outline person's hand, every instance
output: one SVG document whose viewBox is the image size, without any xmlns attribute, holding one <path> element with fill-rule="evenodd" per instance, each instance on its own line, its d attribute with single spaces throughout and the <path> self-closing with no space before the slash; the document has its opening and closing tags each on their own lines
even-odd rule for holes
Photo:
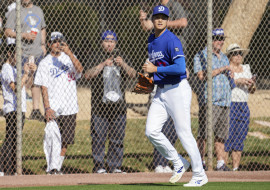
<svg viewBox="0 0 270 190">
<path fill-rule="evenodd" d="M 157 68 L 154 64 L 147 60 L 145 64 L 144 64 L 142 68 L 144 71 L 144 72 L 151 73 L 157 72 Z"/>
<path fill-rule="evenodd" d="M 50 109 L 52 108 L 47 108 L 49 109 L 46 109 L 45 114 L 46 121 L 48 122 L 54 119 L 55 119 L 55 114 L 54 110 Z"/>
<path fill-rule="evenodd" d="M 29 63 L 25 63 L 24 66 L 23 70 L 24 68 L 24 74 L 28 75 L 30 71 Z"/>
<path fill-rule="evenodd" d="M 123 66 L 124 62 L 125 61 L 121 58 L 123 57 L 117 56 L 114 60 L 117 66 Z"/>
<path fill-rule="evenodd" d="M 236 82 L 243 85 L 252 86 L 254 83 L 255 82 L 251 79 L 245 78 L 240 78 L 236 80 Z"/>
<path fill-rule="evenodd" d="M 66 44 L 68 43 L 62 42 L 61 41 L 60 46 L 61 51 L 62 51 L 66 54 L 68 54 L 66 55 L 72 54 L 71 50 L 70 50 L 68 45 Z"/>
<path fill-rule="evenodd" d="M 104 61 L 105 66 L 113 66 L 113 57 L 109 58 Z"/>
<path fill-rule="evenodd" d="M 37 69 L 37 65 L 34 63 L 29 63 L 29 68 L 31 73 L 34 73 Z"/>
<path fill-rule="evenodd" d="M 23 38 L 28 41 L 34 41 L 37 35 L 32 33 L 23 33 L 22 35 L 22 39 Z"/>
<path fill-rule="evenodd" d="M 142 21 L 147 19 L 147 13 L 142 10 L 140 10 L 139 14 L 140 12 L 140 20 Z"/>
</svg>

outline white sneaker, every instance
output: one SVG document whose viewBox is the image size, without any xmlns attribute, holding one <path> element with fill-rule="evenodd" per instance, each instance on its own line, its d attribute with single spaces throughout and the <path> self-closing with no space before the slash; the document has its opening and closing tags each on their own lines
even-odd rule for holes
<svg viewBox="0 0 270 190">
<path fill-rule="evenodd" d="M 169 166 L 166 166 L 163 168 L 163 172 L 166 173 L 172 173 L 173 171 Z"/>
<path fill-rule="evenodd" d="M 174 183 L 180 180 L 185 171 L 190 167 L 190 163 L 185 159 L 183 157 L 179 156 L 182 162 L 183 162 L 183 166 L 179 168 L 175 168 L 173 174 L 174 175 L 170 178 L 169 182 L 171 183 Z"/>
<path fill-rule="evenodd" d="M 164 173 L 164 170 L 162 165 L 158 165 L 155 169 L 155 173 Z"/>
<path fill-rule="evenodd" d="M 3 176 L 4 176 L 4 172 L 0 172 L 0 177 Z"/>
<path fill-rule="evenodd" d="M 182 185 L 185 187 L 200 187 L 204 185 L 208 182 L 208 179 L 206 175 L 205 176 L 200 179 L 201 178 L 192 178 L 189 183 Z"/>
<path fill-rule="evenodd" d="M 100 169 L 95 173 L 102 174 L 107 174 L 106 170 L 102 168 Z"/>
</svg>

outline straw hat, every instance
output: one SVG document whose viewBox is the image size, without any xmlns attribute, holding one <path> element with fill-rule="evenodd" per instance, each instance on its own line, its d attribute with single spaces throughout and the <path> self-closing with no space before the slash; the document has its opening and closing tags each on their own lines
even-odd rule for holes
<svg viewBox="0 0 270 190">
<path fill-rule="evenodd" d="M 242 49 L 238 44 L 234 43 L 235 44 L 231 44 L 227 47 L 225 55 L 226 54 L 228 57 L 232 52 L 241 51 L 243 52 L 243 57 L 242 55 L 243 58 L 247 55 L 250 50 L 248 49 Z"/>
</svg>

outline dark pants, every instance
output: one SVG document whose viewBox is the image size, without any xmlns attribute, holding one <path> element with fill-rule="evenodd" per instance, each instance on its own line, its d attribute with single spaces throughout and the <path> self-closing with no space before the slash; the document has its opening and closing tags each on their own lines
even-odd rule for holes
<svg viewBox="0 0 270 190">
<path fill-rule="evenodd" d="M 113 172 L 114 168 L 118 168 L 122 167 L 124 147 L 123 143 L 125 135 L 126 121 L 126 115 L 119 114 L 111 118 L 102 117 L 95 115 L 92 116 L 91 130 L 92 142 L 92 152 L 93 156 L 94 166 L 93 173 L 102 168 L 106 169 L 105 168 L 105 160 L 104 162 L 105 154 L 105 144 L 108 136 L 109 140 L 109 144 L 107 154 L 107 160 L 108 172 Z"/>
<path fill-rule="evenodd" d="M 168 139 L 171 143 L 173 145 L 174 145 L 178 138 L 176 132 L 173 121 L 170 117 L 166 122 L 163 127 L 162 132 Z M 153 164 L 156 168 L 159 164 L 160 165 L 164 167 L 164 166 L 168 166 L 169 161 L 165 158 L 155 149 L 154 148 L 153 157 Z"/>
<path fill-rule="evenodd" d="M 5 115 L 6 123 L 6 134 L 5 139 L 2 145 L 1 150 L 0 162 L 1 167 L 1 171 L 6 173 L 8 175 L 12 175 L 16 173 L 17 157 L 16 158 L 17 148 L 17 114 L 16 110 Z M 22 122 L 24 126 L 24 124 L 25 116 L 23 112 Z"/>
</svg>

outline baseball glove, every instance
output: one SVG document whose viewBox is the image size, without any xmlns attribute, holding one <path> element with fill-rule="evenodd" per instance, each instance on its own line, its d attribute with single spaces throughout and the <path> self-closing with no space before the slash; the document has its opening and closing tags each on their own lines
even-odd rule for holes
<svg viewBox="0 0 270 190">
<path fill-rule="evenodd" d="M 153 80 L 145 76 L 141 73 L 137 73 L 139 74 L 138 81 L 135 87 L 132 92 L 134 92 L 140 94 L 148 94 L 152 92 L 154 88 L 154 84 Z"/>
</svg>

